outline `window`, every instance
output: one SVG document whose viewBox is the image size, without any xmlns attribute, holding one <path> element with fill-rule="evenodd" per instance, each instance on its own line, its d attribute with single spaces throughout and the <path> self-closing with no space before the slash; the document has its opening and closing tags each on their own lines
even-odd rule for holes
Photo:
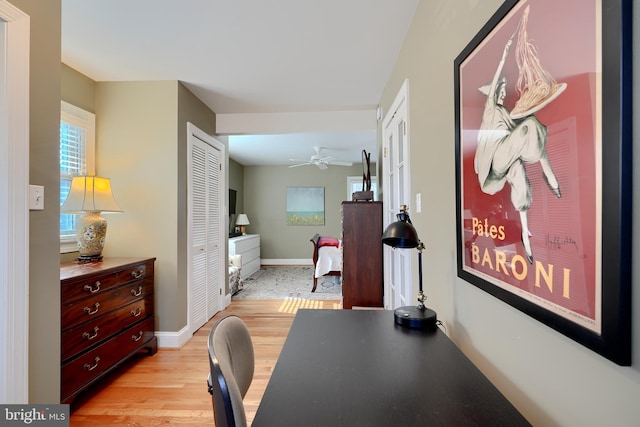
<svg viewBox="0 0 640 427">
<path fill-rule="evenodd" d="M 352 200 L 352 193 L 359 191 L 363 191 L 363 178 L 356 176 L 348 176 L 347 179 L 347 200 Z M 372 175 L 371 180 L 371 190 L 374 194 L 374 200 L 377 200 L 377 177 Z"/>
<path fill-rule="evenodd" d="M 89 112 L 62 101 L 61 106 L 60 137 L 60 205 L 66 199 L 72 180 L 74 176 L 95 174 L 95 115 Z M 76 226 L 77 214 L 60 214 L 60 233 L 61 253 L 77 251 L 76 238 Z"/>
</svg>

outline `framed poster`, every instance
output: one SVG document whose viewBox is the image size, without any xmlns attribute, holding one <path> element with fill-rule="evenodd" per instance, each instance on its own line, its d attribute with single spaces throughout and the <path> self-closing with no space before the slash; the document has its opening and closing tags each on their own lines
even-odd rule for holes
<svg viewBox="0 0 640 427">
<path fill-rule="evenodd" d="M 287 187 L 286 200 L 286 211 L 287 225 L 296 226 L 312 226 L 325 225 L 324 194 L 324 187 Z"/>
<path fill-rule="evenodd" d="M 458 276 L 622 366 L 631 364 L 631 187 L 632 183 L 631 152 L 631 0 L 602 0 L 507 0 L 455 60 L 456 186 Z"/>
</svg>

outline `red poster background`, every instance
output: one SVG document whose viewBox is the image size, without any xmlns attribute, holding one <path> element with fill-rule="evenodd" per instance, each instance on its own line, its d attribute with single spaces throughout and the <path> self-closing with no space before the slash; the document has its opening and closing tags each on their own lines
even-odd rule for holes
<svg viewBox="0 0 640 427">
<path fill-rule="evenodd" d="M 461 215 L 463 219 L 463 268 L 494 284 L 597 332 L 600 328 L 600 282 L 599 265 L 600 177 L 599 154 L 602 147 L 600 125 L 600 103 L 599 14 L 594 0 L 532 0 L 518 3 L 510 12 L 460 65 L 460 131 Z M 567 87 L 561 95 L 534 115 L 548 130 L 546 149 L 552 167 L 559 181 L 562 197 L 557 199 L 544 180 L 540 163 L 526 164 L 526 171 L 532 192 L 532 203 L 528 213 L 528 219 L 534 263 L 527 263 L 521 239 L 521 226 L 518 212 L 512 205 L 509 185 L 494 195 L 485 194 L 480 188 L 474 166 L 477 139 L 486 97 L 477 89 L 491 81 L 496 70 L 506 43 L 515 33 L 526 5 L 530 6 L 527 29 L 529 41 L 535 46 L 541 66 L 559 83 L 566 83 Z M 518 69 L 514 54 L 517 35 L 502 71 L 507 80 L 507 96 L 503 104 L 510 111 L 518 98 L 516 88 Z M 502 240 L 487 234 L 491 226 L 504 227 L 505 234 Z M 497 251 L 505 256 L 507 262 L 500 266 L 496 256 Z"/>
</svg>

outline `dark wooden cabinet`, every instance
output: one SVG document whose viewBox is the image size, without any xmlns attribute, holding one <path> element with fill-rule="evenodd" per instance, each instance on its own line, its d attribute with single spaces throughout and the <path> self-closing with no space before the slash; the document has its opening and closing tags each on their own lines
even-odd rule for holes
<svg viewBox="0 0 640 427">
<path fill-rule="evenodd" d="M 80 264 L 76 262 L 62 264 L 60 269 L 61 295 L 61 403 L 71 403 L 78 394 L 116 368 L 125 360 L 142 349 L 153 355 L 157 350 L 157 340 L 154 334 L 154 258 L 106 258 L 101 262 Z"/>
<path fill-rule="evenodd" d="M 382 202 L 350 202 L 344 201 L 342 205 L 342 217 L 343 233 L 342 237 L 343 253 L 343 269 L 342 278 L 343 308 L 348 309 L 356 306 L 379 307 L 383 306 L 383 276 L 382 245 L 381 239 L 383 230 L 382 213 Z"/>
</svg>

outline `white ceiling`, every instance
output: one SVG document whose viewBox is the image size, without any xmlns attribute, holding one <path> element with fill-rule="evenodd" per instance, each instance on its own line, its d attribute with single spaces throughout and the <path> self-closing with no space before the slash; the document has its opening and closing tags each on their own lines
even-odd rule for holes
<svg viewBox="0 0 640 427">
<path fill-rule="evenodd" d="M 398 54 L 419 0 L 66 0 L 62 0 L 62 62 L 97 81 L 133 81 L 180 80 L 217 114 L 219 125 L 228 116 L 237 124 L 225 131 L 229 136 L 230 157 L 242 164 L 291 164 L 289 158 L 308 159 L 315 153 L 313 146 L 327 147 L 327 153 L 339 160 L 359 162 L 364 148 L 375 162 L 375 110 Z M 268 129 L 242 128 L 243 117 L 262 115 L 268 119 L 272 113 L 305 113 L 309 117 L 324 112 L 345 112 L 370 111 L 372 125 L 364 130 L 361 126 L 332 128 L 332 123 L 324 123 L 302 130 L 292 122 L 276 124 L 277 134 Z"/>
</svg>

